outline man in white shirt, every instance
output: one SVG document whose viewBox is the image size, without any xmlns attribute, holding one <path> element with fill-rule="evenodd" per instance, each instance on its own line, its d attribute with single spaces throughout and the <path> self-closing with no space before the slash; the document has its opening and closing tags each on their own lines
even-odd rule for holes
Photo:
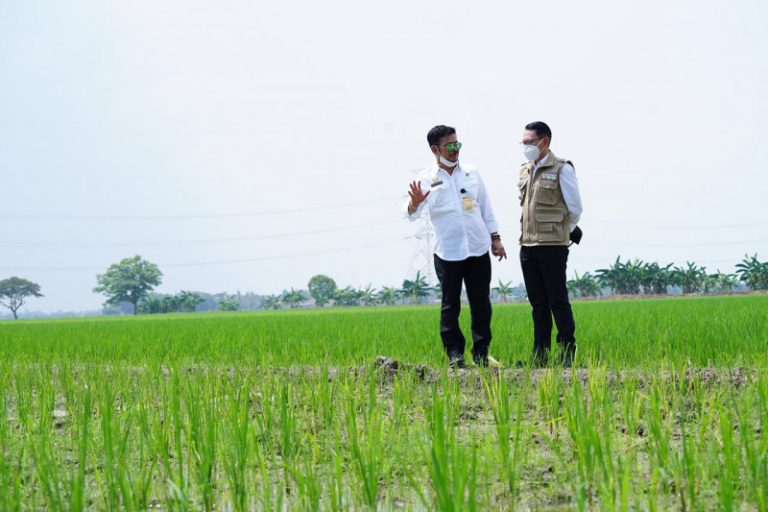
<svg viewBox="0 0 768 512">
<path fill-rule="evenodd" d="M 574 167 L 571 162 L 557 157 L 549 150 L 552 136 L 550 128 L 544 122 L 534 122 L 526 125 L 521 144 L 527 162 L 521 166 L 518 184 L 522 209 L 521 221 L 520 258 L 528 298 L 531 305 L 534 328 L 533 363 L 538 366 L 546 366 L 551 343 L 552 319 L 553 315 L 558 330 L 557 341 L 561 349 L 561 361 L 566 367 L 571 365 L 576 352 L 575 325 L 566 285 L 566 267 L 571 240 L 578 243 L 581 237 L 581 231 L 577 225 L 582 213 L 582 205 Z"/>
<path fill-rule="evenodd" d="M 492 311 L 490 299 L 491 265 L 489 250 L 500 260 L 506 256 L 488 195 L 478 172 L 471 166 L 459 164 L 460 145 L 454 128 L 442 125 L 432 127 L 427 136 L 428 143 L 437 163 L 422 172 L 417 180 L 410 184 L 410 200 L 406 206 L 408 220 L 415 221 L 426 204 L 436 235 L 436 243 L 434 259 L 436 272 L 442 291 L 440 334 L 451 368 L 464 368 L 465 339 L 459 327 L 460 297 L 463 283 L 466 287 L 471 313 L 472 353 L 475 364 L 487 367 L 489 363 L 488 350 L 491 340 L 490 324 Z"/>
</svg>

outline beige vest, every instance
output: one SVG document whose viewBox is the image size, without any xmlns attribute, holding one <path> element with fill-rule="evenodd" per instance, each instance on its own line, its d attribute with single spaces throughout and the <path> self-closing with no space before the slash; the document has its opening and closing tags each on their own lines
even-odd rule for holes
<svg viewBox="0 0 768 512">
<path fill-rule="evenodd" d="M 531 177 L 533 162 L 529 162 L 523 165 L 520 170 L 520 179 L 518 185 L 520 193 L 520 202 L 522 207 L 520 244 L 524 246 L 556 246 L 569 244 L 569 226 L 568 211 L 560 187 L 560 173 L 564 164 L 568 163 L 572 165 L 569 161 L 558 158 L 551 152 L 547 158 L 548 162 L 541 165 Z"/>
</svg>

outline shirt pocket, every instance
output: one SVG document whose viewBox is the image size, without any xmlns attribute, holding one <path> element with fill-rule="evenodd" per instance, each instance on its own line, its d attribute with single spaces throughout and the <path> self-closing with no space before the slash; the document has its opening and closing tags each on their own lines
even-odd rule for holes
<svg viewBox="0 0 768 512">
<path fill-rule="evenodd" d="M 449 211 L 453 209 L 453 199 L 450 188 L 444 184 L 439 186 L 431 188 L 430 193 L 427 198 L 428 203 L 431 213 L 441 213 Z"/>
<path fill-rule="evenodd" d="M 546 205 L 555 205 L 558 201 L 558 196 L 559 182 L 556 180 L 550 180 L 540 179 L 537 184 L 536 189 L 536 198 L 537 202 Z"/>
<path fill-rule="evenodd" d="M 461 193 L 462 201 L 468 197 L 471 201 L 471 208 L 470 208 L 463 204 L 463 208 L 465 212 L 473 212 L 478 205 L 479 183 L 476 177 L 468 176 L 462 181 L 461 186 L 462 191 Z"/>
</svg>

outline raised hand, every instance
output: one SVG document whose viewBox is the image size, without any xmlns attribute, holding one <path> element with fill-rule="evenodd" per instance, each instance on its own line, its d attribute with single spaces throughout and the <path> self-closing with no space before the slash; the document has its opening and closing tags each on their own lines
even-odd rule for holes
<svg viewBox="0 0 768 512">
<path fill-rule="evenodd" d="M 409 193 L 410 199 L 410 203 L 414 209 L 418 207 L 426 198 L 430 193 L 430 189 L 425 193 L 422 192 L 420 184 L 418 181 L 413 181 L 410 185 L 410 189 Z"/>
</svg>

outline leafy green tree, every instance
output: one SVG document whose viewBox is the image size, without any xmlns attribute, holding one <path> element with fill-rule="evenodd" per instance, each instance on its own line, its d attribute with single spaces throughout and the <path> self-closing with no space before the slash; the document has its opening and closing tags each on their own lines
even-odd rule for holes
<svg viewBox="0 0 768 512">
<path fill-rule="evenodd" d="M 510 281 L 506 283 L 502 282 L 499 278 L 498 282 L 498 286 L 495 287 L 491 290 L 496 293 L 503 302 L 507 302 L 512 293 L 512 282 Z"/>
<path fill-rule="evenodd" d="M 34 282 L 14 276 L 0 281 L 0 305 L 4 306 L 12 312 L 14 319 L 18 319 L 18 310 L 25 302 L 28 297 L 44 297 L 40 292 L 40 286 Z"/>
<path fill-rule="evenodd" d="M 651 263 L 642 263 L 640 271 L 640 283 L 642 288 L 643 294 L 651 294 L 662 295 L 667 293 L 668 289 L 673 283 L 673 277 L 671 269 L 673 265 L 671 263 L 663 267 L 656 262 Z"/>
<path fill-rule="evenodd" d="M 204 302 L 205 302 L 201 295 L 195 292 L 187 291 L 182 290 L 176 297 L 178 310 L 184 312 L 195 312 L 198 306 Z"/>
<path fill-rule="evenodd" d="M 751 290 L 768 290 L 768 262 L 760 262 L 757 258 L 757 254 L 750 257 L 747 254 L 742 261 L 736 265 L 736 273 L 741 281 L 745 283 Z"/>
<path fill-rule="evenodd" d="M 359 306 L 361 298 L 361 291 L 355 289 L 348 285 L 347 287 L 337 290 L 334 297 L 334 301 L 335 305 L 340 306 Z"/>
<path fill-rule="evenodd" d="M 567 286 L 570 293 L 580 297 L 594 297 L 600 295 L 601 288 L 596 278 L 588 272 L 584 274 L 580 277 L 576 271 L 575 278 L 567 282 Z"/>
<path fill-rule="evenodd" d="M 240 304 L 235 296 L 231 296 L 224 294 L 223 298 L 218 302 L 218 307 L 220 311 L 238 311 L 240 308 Z"/>
<path fill-rule="evenodd" d="M 359 296 L 359 301 L 362 305 L 367 306 L 375 305 L 377 302 L 377 296 L 376 291 L 370 284 L 364 289 L 358 290 Z"/>
<path fill-rule="evenodd" d="M 141 300 L 138 307 L 139 313 L 144 314 L 153 314 L 162 313 L 162 306 L 161 297 L 153 293 L 149 293 L 145 298 Z"/>
<path fill-rule="evenodd" d="M 271 309 L 275 310 L 280 308 L 281 301 L 280 297 L 276 295 L 268 295 L 264 300 L 261 305 L 262 309 Z"/>
<path fill-rule="evenodd" d="M 282 297 L 282 301 L 286 304 L 288 304 L 290 308 L 294 308 L 298 307 L 301 303 L 306 301 L 307 297 L 303 291 L 292 288 L 290 291 L 284 291 Z"/>
<path fill-rule="evenodd" d="M 332 300 L 337 290 L 336 282 L 330 277 L 323 275 L 315 275 L 308 281 L 308 290 L 309 294 L 315 301 L 316 305 L 322 307 Z"/>
<path fill-rule="evenodd" d="M 396 287 L 383 286 L 377 295 L 378 302 L 385 305 L 394 305 L 397 301 L 398 294 Z"/>
<path fill-rule="evenodd" d="M 613 265 L 606 269 L 600 269 L 596 270 L 596 277 L 600 286 L 609 287 L 615 294 L 624 294 L 635 295 L 640 293 L 641 282 L 643 263 L 636 259 L 625 262 L 621 262 L 619 255 Z"/>
<path fill-rule="evenodd" d="M 425 277 L 421 275 L 419 270 L 413 280 L 404 280 L 400 290 L 400 295 L 408 300 L 413 304 L 422 302 L 424 298 L 428 297 L 432 289 L 428 284 Z"/>
<path fill-rule="evenodd" d="M 730 292 L 737 286 L 739 281 L 737 276 L 733 274 L 724 274 L 718 270 L 716 273 L 706 276 L 704 283 L 704 291 L 707 293 L 715 292 L 716 293 L 725 293 Z"/>
<path fill-rule="evenodd" d="M 684 293 L 698 293 L 704 290 L 704 286 L 707 275 L 705 267 L 700 267 L 693 262 L 687 261 L 685 267 L 675 267 L 672 271 L 672 280 L 673 284 L 681 287 Z"/>
<path fill-rule="evenodd" d="M 134 314 L 138 314 L 138 303 L 144 298 L 157 286 L 161 283 L 162 274 L 157 265 L 143 259 L 138 255 L 132 258 L 126 258 L 115 264 L 110 265 L 105 274 L 97 275 L 98 286 L 92 291 L 105 295 L 107 299 L 105 305 L 118 305 L 123 302 L 132 303 Z"/>
</svg>

